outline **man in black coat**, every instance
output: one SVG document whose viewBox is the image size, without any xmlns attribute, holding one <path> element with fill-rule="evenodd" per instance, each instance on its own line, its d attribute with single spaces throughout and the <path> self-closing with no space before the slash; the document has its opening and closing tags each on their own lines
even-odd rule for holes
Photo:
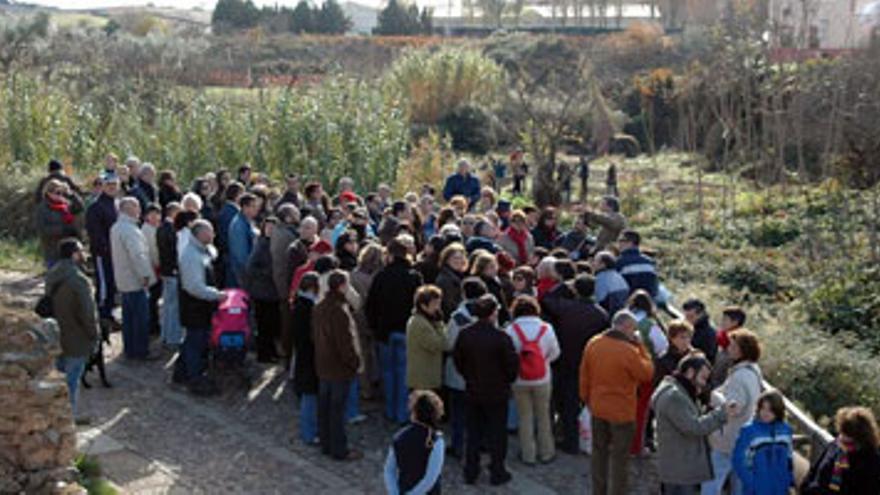
<svg viewBox="0 0 880 495">
<path fill-rule="evenodd" d="M 577 419 L 580 412 L 580 403 L 578 391 L 579 364 L 585 347 L 590 338 L 600 333 L 609 327 L 609 317 L 606 311 L 596 303 L 593 297 L 595 285 L 595 280 L 591 275 L 581 274 L 574 281 L 574 293 L 569 298 L 566 291 L 552 291 L 544 299 L 542 303 L 545 318 L 553 324 L 561 350 L 560 357 L 553 364 L 553 404 L 559 415 L 563 439 L 559 449 L 567 453 L 576 455 L 579 451 L 579 437 Z"/>
<path fill-rule="evenodd" d="M 498 304 L 492 295 L 486 294 L 475 301 L 473 314 L 480 320 L 465 328 L 457 338 L 453 353 L 454 363 L 466 381 L 466 457 L 464 475 L 466 484 L 474 484 L 480 473 L 480 447 L 485 443 L 491 456 L 490 471 L 490 484 L 501 485 L 512 479 L 505 466 L 507 443 L 506 425 L 511 384 L 515 381 L 519 372 L 519 358 L 510 338 L 496 326 Z"/>
<path fill-rule="evenodd" d="M 718 345 L 717 344 L 716 330 L 712 325 L 706 310 L 705 304 L 699 299 L 692 298 L 684 302 L 683 308 L 687 321 L 693 326 L 694 332 L 692 340 L 692 345 L 697 349 L 704 353 L 710 363 L 714 363 L 716 358 Z"/>
<path fill-rule="evenodd" d="M 382 371 L 386 405 L 386 417 L 390 420 L 401 424 L 408 421 L 408 389 L 406 385 L 406 325 L 412 313 L 414 293 L 422 283 L 422 277 L 413 267 L 409 257 L 407 246 L 396 237 L 389 242 L 387 249 L 391 261 L 375 277 L 368 292 L 365 309 L 368 322 L 379 345 L 379 358 Z"/>
</svg>

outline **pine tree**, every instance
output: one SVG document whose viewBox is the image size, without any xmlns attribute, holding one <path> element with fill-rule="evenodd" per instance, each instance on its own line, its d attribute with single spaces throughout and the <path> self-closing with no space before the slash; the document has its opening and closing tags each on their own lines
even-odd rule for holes
<svg viewBox="0 0 880 495">
<path fill-rule="evenodd" d="M 245 29 L 254 27 L 260 22 L 260 11 L 253 2 L 252 0 L 218 0 L 217 4 L 212 15 L 212 27 L 217 31 L 222 31 L 232 29 Z"/>
<path fill-rule="evenodd" d="M 317 32 L 325 34 L 343 34 L 349 30 L 352 26 L 352 22 L 342 9 L 337 0 L 325 0 L 318 14 L 317 27 Z"/>
<path fill-rule="evenodd" d="M 301 0 L 292 11 L 290 14 L 290 30 L 295 33 L 311 33 L 316 31 L 316 9 L 310 6 L 307 0 Z"/>
<path fill-rule="evenodd" d="M 433 23 L 431 12 L 426 8 L 420 13 L 417 6 L 414 3 L 406 7 L 397 0 L 389 0 L 388 4 L 379 14 L 377 27 L 373 29 L 374 34 L 381 35 L 415 35 L 431 32 Z"/>
</svg>

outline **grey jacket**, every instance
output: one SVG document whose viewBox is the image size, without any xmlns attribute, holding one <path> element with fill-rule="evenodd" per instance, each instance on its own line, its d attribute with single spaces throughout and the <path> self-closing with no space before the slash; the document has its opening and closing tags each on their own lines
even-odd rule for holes
<svg viewBox="0 0 880 495">
<path fill-rule="evenodd" d="M 156 281 L 156 274 L 150 260 L 147 241 L 137 224 L 136 220 L 125 214 L 120 213 L 110 232 L 112 262 L 116 286 L 120 292 L 134 292 L 146 289 L 143 281 L 146 277 L 149 281 L 147 286 L 152 286 Z"/>
<path fill-rule="evenodd" d="M 651 399 L 651 403 L 657 422 L 657 460 L 661 483 L 693 485 L 712 479 L 714 475 L 710 459 L 707 437 L 710 433 L 722 427 L 726 420 L 726 412 L 720 408 L 701 415 L 698 406 L 674 376 L 666 376 L 657 387 Z"/>
<path fill-rule="evenodd" d="M 281 223 L 273 231 L 270 240 L 270 250 L 272 262 L 272 276 L 276 291 L 279 298 L 286 300 L 293 273 L 288 253 L 288 249 L 293 242 L 297 239 L 297 235 L 293 225 Z"/>
</svg>

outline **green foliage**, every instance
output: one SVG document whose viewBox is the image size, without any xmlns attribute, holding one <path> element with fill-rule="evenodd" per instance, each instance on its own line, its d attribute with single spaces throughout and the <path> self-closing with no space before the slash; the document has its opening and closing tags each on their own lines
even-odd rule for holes
<svg viewBox="0 0 880 495">
<path fill-rule="evenodd" d="M 260 12 L 252 0 L 218 0 L 212 15 L 212 27 L 217 31 L 245 29 L 255 27 L 260 20 Z"/>
<path fill-rule="evenodd" d="M 309 4 L 307 0 L 301 0 L 290 13 L 290 31 L 298 34 L 315 32 L 317 29 L 315 15 L 315 9 Z"/>
<path fill-rule="evenodd" d="M 454 150 L 473 153 L 479 155 L 484 155 L 493 149 L 497 141 L 495 129 L 498 125 L 490 112 L 478 105 L 464 105 L 454 109 L 442 117 L 438 123 L 441 132 L 449 134 L 452 138 Z"/>
<path fill-rule="evenodd" d="M 794 324 L 791 328 L 780 329 L 775 333 L 761 336 L 765 351 L 762 361 L 762 367 L 769 381 L 819 419 L 821 423 L 828 423 L 838 408 L 846 406 L 862 405 L 872 408 L 876 414 L 880 414 L 880 371 L 875 358 L 862 347 L 843 341 L 838 337 L 831 337 Z"/>
<path fill-rule="evenodd" d="M 0 124 L 0 163 L 10 164 L 3 171 L 20 173 L 43 168 L 50 158 L 59 158 L 77 171 L 93 169 L 107 151 L 146 157 L 160 168 L 175 169 L 184 181 L 206 171 L 250 161 L 257 168 L 279 174 L 295 171 L 329 183 L 344 175 L 351 176 L 366 189 L 394 179 L 397 165 L 406 154 L 409 131 L 405 110 L 398 104 L 386 98 L 379 89 L 366 83 L 331 79 L 319 86 L 290 89 L 280 92 L 262 93 L 258 101 L 219 96 L 179 89 L 162 94 L 134 94 L 126 101 L 102 100 L 103 106 L 88 100 L 73 101 L 61 88 L 36 84 L 35 80 L 22 76 L 15 76 L 0 84 L 0 107 L 4 110 Z"/>
<path fill-rule="evenodd" d="M 378 13 L 378 24 L 373 30 L 373 34 L 380 35 L 404 35 L 409 36 L 421 34 L 430 34 L 433 28 L 432 12 L 426 7 L 420 12 L 416 4 L 411 4 L 407 7 L 396 0 L 389 0 L 388 5 Z"/>
<path fill-rule="evenodd" d="M 875 352 L 880 350 L 880 267 L 869 264 L 854 264 L 841 271 L 829 273 L 823 277 L 819 286 L 809 294 L 804 303 L 805 309 L 810 322 L 829 333 L 851 332 L 858 336 L 862 344 L 867 343 Z"/>
<path fill-rule="evenodd" d="M 772 295 L 780 291 L 782 287 L 780 282 L 778 269 L 770 263 L 746 259 L 737 259 L 724 264 L 718 274 L 718 281 L 736 291 L 747 291 L 754 294 Z"/>
<path fill-rule="evenodd" d="M 78 472 L 79 482 L 87 491 L 89 495 L 116 495 L 117 491 L 108 482 L 102 478 L 101 466 L 95 458 L 80 453 L 76 458 L 74 462 L 74 466 Z"/>
<path fill-rule="evenodd" d="M 443 48 L 438 51 L 418 50 L 408 52 L 397 60 L 385 76 L 385 86 L 394 98 L 398 98 L 408 106 L 410 116 L 413 123 L 432 125 L 438 123 L 441 117 L 462 105 L 477 102 L 483 105 L 490 105 L 496 101 L 504 83 L 502 69 L 494 62 L 477 51 L 459 48 Z"/>
<path fill-rule="evenodd" d="M 317 20 L 316 24 L 317 32 L 324 34 L 343 34 L 352 28 L 352 20 L 345 14 L 340 5 L 336 0 L 325 0 L 317 14 Z"/>
<path fill-rule="evenodd" d="M 751 230 L 748 234 L 749 243 L 757 247 L 768 247 L 773 248 L 782 246 L 796 239 L 800 234 L 800 228 L 792 221 L 787 218 L 770 218 L 762 221 Z"/>
</svg>

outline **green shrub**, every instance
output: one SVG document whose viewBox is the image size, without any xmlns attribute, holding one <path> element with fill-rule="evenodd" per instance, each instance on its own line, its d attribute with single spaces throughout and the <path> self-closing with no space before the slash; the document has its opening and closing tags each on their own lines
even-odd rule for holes
<svg viewBox="0 0 880 495">
<path fill-rule="evenodd" d="M 439 130 L 443 133 L 451 136 L 454 150 L 480 155 L 484 155 L 494 148 L 496 141 L 495 129 L 498 125 L 490 111 L 476 105 L 465 105 L 454 109 L 442 117 L 438 123 Z"/>
<path fill-rule="evenodd" d="M 749 242 L 756 247 L 778 247 L 788 243 L 797 238 L 800 234 L 800 228 L 791 220 L 772 218 L 761 222 L 750 231 L 748 235 Z"/>
<path fill-rule="evenodd" d="M 460 106 L 471 103 L 491 104 L 500 93 L 503 83 L 503 72 L 500 66 L 478 51 L 458 48 L 445 48 L 438 51 L 421 50 L 409 52 L 397 60 L 385 76 L 385 86 L 395 98 L 399 98 L 407 107 L 411 119 L 413 123 L 436 124 L 443 115 Z"/>
<path fill-rule="evenodd" d="M 867 342 L 875 352 L 880 351 L 880 267 L 868 264 L 850 266 L 844 272 L 832 273 L 822 277 L 822 282 L 805 300 L 805 309 L 810 322 L 825 331 L 834 334 L 841 332 L 851 332 L 858 336 L 862 342 Z"/>
<path fill-rule="evenodd" d="M 782 390 L 786 395 L 800 403 L 818 419 L 831 418 L 839 407 L 864 404 L 880 415 L 880 369 L 875 358 L 863 349 L 858 350 L 837 338 L 814 332 L 807 328 L 793 327 L 762 338 L 766 351 L 761 364 L 770 383 Z"/>
<path fill-rule="evenodd" d="M 781 290 L 778 270 L 774 265 L 764 262 L 742 259 L 726 262 L 718 274 L 718 281 L 736 291 L 747 291 L 755 294 L 770 295 L 775 294 Z"/>
</svg>

